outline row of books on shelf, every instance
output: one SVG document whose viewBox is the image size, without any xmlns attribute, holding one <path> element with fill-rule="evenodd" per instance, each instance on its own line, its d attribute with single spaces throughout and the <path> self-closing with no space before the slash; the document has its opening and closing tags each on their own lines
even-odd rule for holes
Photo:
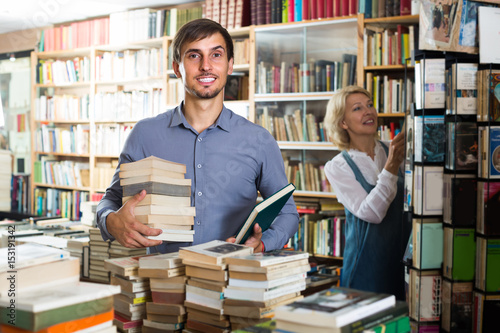
<svg viewBox="0 0 500 333">
<path fill-rule="evenodd" d="M 148 117 L 155 116 L 165 111 L 164 93 L 163 89 L 155 88 L 147 88 L 149 89 L 131 90 L 125 90 L 114 92 L 99 92 L 94 95 L 94 121 L 136 121 Z"/>
<path fill-rule="evenodd" d="M 95 67 L 95 78 L 97 82 L 103 81 L 122 80 L 160 76 L 163 74 L 164 64 L 165 57 L 163 53 L 163 48 L 151 48 L 151 49 L 104 52 L 96 56 Z"/>
<path fill-rule="evenodd" d="M 235 29 L 250 25 L 250 18 L 251 0 L 205 0 L 204 5 L 204 17 L 212 20 L 220 24 L 228 30 Z"/>
<path fill-rule="evenodd" d="M 410 109 L 410 105 L 414 102 L 413 93 L 414 84 L 412 80 L 408 78 L 405 80 L 401 78 L 393 78 L 387 75 L 375 75 L 371 72 L 366 72 L 366 88 L 371 94 L 375 109 L 380 113 L 388 114 L 403 113 Z"/>
<path fill-rule="evenodd" d="M 313 215 L 307 214 L 300 217 L 298 231 L 290 240 L 289 244 L 295 251 L 304 251 L 316 255 L 342 257 L 345 245 L 344 233 L 345 223 L 345 217 L 343 216 L 324 218 L 318 218 Z"/>
<path fill-rule="evenodd" d="M 41 84 L 67 84 L 79 82 L 90 82 L 91 76 L 91 69 L 89 57 L 74 57 L 76 58 L 65 60 L 41 59 L 37 62 L 36 83 Z"/>
<path fill-rule="evenodd" d="M 10 211 L 12 203 L 11 195 L 11 191 L 13 156 L 9 150 L 0 150 L 0 162 L 2 162 L 3 167 L 0 173 L 0 211 Z"/>
<path fill-rule="evenodd" d="M 89 154 L 89 139 L 90 127 L 87 125 L 77 124 L 79 125 L 70 125 L 66 127 L 56 127 L 49 125 L 42 124 L 38 129 L 37 127 L 35 134 L 34 147 L 35 151 L 50 153 L 48 152 L 52 152 L 70 154 L 72 153 L 77 154 Z"/>
<path fill-rule="evenodd" d="M 35 99 L 35 119 L 40 121 L 51 120 L 74 121 L 85 120 L 89 120 L 90 108 L 89 94 L 82 95 L 84 96 L 66 95 L 56 95 L 52 96 L 42 95 Z"/>
<path fill-rule="evenodd" d="M 96 137 L 94 149 L 96 155 L 119 156 L 122 149 L 127 138 L 131 131 L 133 126 L 127 125 L 112 124 L 110 125 L 100 124 L 96 126 Z"/>
<path fill-rule="evenodd" d="M 110 162 L 106 162 L 100 161 L 95 163 L 95 166 L 93 172 L 93 186 L 98 189 L 106 189 L 111 183 L 112 178 L 115 172 L 118 165 L 118 160 L 113 158 Z"/>
<path fill-rule="evenodd" d="M 9 211 L 21 213 L 28 213 L 31 207 L 30 204 L 30 177 L 25 175 L 12 175 L 12 185 L 10 194 L 11 202 L 11 208 L 6 210 Z M 2 200 L 6 202 L 9 198 L 2 194 Z M 6 209 L 0 209 L 3 211 Z"/>
<path fill-rule="evenodd" d="M 394 28 L 386 28 L 386 29 L 368 25 L 364 30 L 364 66 L 406 65 L 414 50 L 418 50 L 418 26 L 409 25 L 411 26 L 398 25 Z"/>
<path fill-rule="evenodd" d="M 81 213 L 80 211 L 80 207 L 83 202 L 89 201 L 89 192 L 79 191 L 72 191 L 47 188 L 35 188 L 33 197 L 34 203 L 34 213 L 39 216 L 58 216 L 70 219 L 74 221 L 80 220 Z"/>
<path fill-rule="evenodd" d="M 197 6 L 192 8 L 178 9 L 176 8 L 161 10 L 146 8 L 122 12 L 113 13 L 108 17 L 77 22 L 74 22 L 68 25 L 62 25 L 42 30 L 42 34 L 38 46 L 38 52 L 45 52 L 81 48 L 93 46 L 100 46 L 110 44 L 116 45 L 139 41 L 166 36 L 173 36 L 179 28 L 185 23 L 191 20 L 202 17 L 202 6 Z"/>
<path fill-rule="evenodd" d="M 257 115 L 256 123 L 267 129 L 277 141 L 315 142 L 328 142 L 328 135 L 323 126 L 323 122 L 319 122 L 314 114 L 309 113 L 304 116 L 302 109 L 297 109 L 291 114 L 281 116 L 274 116 L 271 114 L 280 114 L 279 110 L 275 110 L 270 106 L 262 106 L 262 112 Z"/>
<path fill-rule="evenodd" d="M 364 0 L 359 0 L 359 12 L 364 14 L 365 18 L 377 18 L 409 15 L 418 14 L 419 10 L 419 4 L 414 2 L 410 0 L 378 0 L 374 1 Z"/>
<path fill-rule="evenodd" d="M 33 169 L 35 183 L 39 183 L 51 185 L 80 187 L 89 186 L 90 181 L 89 178 L 89 163 L 78 162 L 67 160 L 58 161 L 54 156 L 41 156 L 40 159 L 34 162 L 34 171 Z"/>
<path fill-rule="evenodd" d="M 250 2 L 251 16 L 251 25 L 258 25 L 297 22 L 312 20 L 316 20 L 340 17 L 346 17 L 352 15 L 356 15 L 358 11 L 358 1 L 352 0 L 330 0 L 326 1 L 308 0 L 294 0 L 276 1 L 278 0 L 262 1 Z"/>
<path fill-rule="evenodd" d="M 331 186 L 326 178 L 323 165 L 316 165 L 312 163 L 305 163 L 292 161 L 291 159 L 285 158 L 285 170 L 289 183 L 295 184 L 297 190 L 331 193 L 332 191 Z"/>
<path fill-rule="evenodd" d="M 378 136 L 380 140 L 385 141 L 390 141 L 400 132 L 400 128 L 399 123 L 395 122 L 391 122 L 387 125 L 382 125 L 378 127 Z"/>
<path fill-rule="evenodd" d="M 348 85 L 356 84 L 356 55 L 344 54 L 341 61 L 336 61 L 322 60 L 300 63 L 288 63 L 283 61 L 280 65 L 275 65 L 262 61 L 258 63 L 256 74 L 257 80 L 257 92 L 262 94 L 269 93 L 300 93 L 315 92 L 334 91 Z"/>
</svg>

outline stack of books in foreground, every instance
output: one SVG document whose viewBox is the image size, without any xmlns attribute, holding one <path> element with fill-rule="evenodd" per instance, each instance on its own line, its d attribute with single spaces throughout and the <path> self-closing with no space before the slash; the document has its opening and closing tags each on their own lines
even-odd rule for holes
<svg viewBox="0 0 500 333">
<path fill-rule="evenodd" d="M 101 284 L 79 282 L 80 273 L 78 259 L 69 257 L 69 252 L 37 244 L 25 244 L 14 247 L 0 249 L 0 288 L 1 292 L 0 301 L 0 333 L 52 332 L 65 332 L 86 331 L 96 333 L 109 333 L 116 332 L 116 328 L 113 324 L 113 295 L 120 293 L 120 287 Z M 14 252 L 17 260 L 10 259 Z"/>
<path fill-rule="evenodd" d="M 246 255 L 253 253 L 253 248 L 247 247 L 242 245 L 216 240 L 210 242 L 180 249 L 179 255 L 186 267 L 186 274 L 188 277 L 186 288 L 186 300 L 184 304 L 187 312 L 187 317 L 186 328 L 191 332 L 230 332 L 231 328 L 231 324 L 228 317 L 224 312 L 224 300 L 228 279 L 227 265 L 224 261 L 229 257 L 234 256 L 239 254 Z"/>
<path fill-rule="evenodd" d="M 290 304 L 278 307 L 275 311 L 276 328 L 282 332 L 310 333 L 352 332 L 361 332 L 365 330 L 372 332 L 410 332 L 410 323 L 408 315 L 408 307 L 406 303 L 397 301 L 393 295 L 375 293 L 339 287 L 332 287 L 325 290 L 309 296 Z"/>
<path fill-rule="evenodd" d="M 185 179 L 186 169 L 185 165 L 164 160 L 153 156 L 138 161 L 121 164 L 119 173 L 120 183 L 123 188 L 123 204 L 135 195 L 143 190 L 147 191 L 146 197 L 136 205 L 134 212 L 136 219 L 150 227 L 162 229 L 163 233 L 158 236 L 152 236 L 148 238 L 176 242 L 193 242 L 195 207 L 191 207 L 191 179 Z"/>
<path fill-rule="evenodd" d="M 274 315 L 274 310 L 279 306 L 297 301 L 303 298 L 300 292 L 305 289 L 307 273 L 310 269 L 307 252 L 298 252 L 286 250 L 278 250 L 269 252 L 235 256 L 226 259 L 229 271 L 229 283 L 225 291 L 224 314 L 229 315 L 232 329 L 238 329 L 254 325 L 272 319 Z"/>
<path fill-rule="evenodd" d="M 111 284 L 120 286 L 121 290 L 120 294 L 114 296 L 113 304 L 115 312 L 114 317 L 114 323 L 120 332 L 131 333 L 140 333 L 143 325 L 143 321 L 146 317 L 146 302 L 151 301 L 151 295 L 148 279 L 139 277 L 138 273 L 140 256 L 135 257 L 115 258 L 105 260 L 104 267 L 111 275 Z"/>
<path fill-rule="evenodd" d="M 148 301 L 146 304 L 147 319 L 144 319 L 143 324 L 142 333 L 171 332 L 183 329 L 186 321 L 186 313 L 184 305 L 185 298 L 186 282 L 185 268 L 179 256 L 178 252 L 147 256 L 139 258 L 139 276 L 145 278 L 149 278 L 152 297 L 152 301 Z"/>
<path fill-rule="evenodd" d="M 89 279 L 93 281 L 100 282 L 109 282 L 109 273 L 104 267 L 104 261 L 110 258 L 109 250 L 110 246 L 110 241 L 104 241 L 98 228 L 90 228 L 89 231 L 89 246 L 90 250 L 89 267 Z"/>
</svg>

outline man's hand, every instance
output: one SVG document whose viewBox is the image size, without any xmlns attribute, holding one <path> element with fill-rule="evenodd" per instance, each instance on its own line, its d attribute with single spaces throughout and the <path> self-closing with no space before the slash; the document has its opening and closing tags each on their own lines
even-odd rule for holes
<svg viewBox="0 0 500 333">
<path fill-rule="evenodd" d="M 139 202 L 143 200 L 146 194 L 146 190 L 143 190 L 125 203 L 116 213 L 111 213 L 107 216 L 106 223 L 108 232 L 122 245 L 129 248 L 140 248 L 160 245 L 163 241 L 159 240 L 151 240 L 143 236 L 156 236 L 162 233 L 161 229 L 153 229 L 141 223 L 135 219 L 134 213 L 134 209 Z"/>
<path fill-rule="evenodd" d="M 248 238 L 244 245 L 250 247 L 254 249 L 253 253 L 263 252 L 263 245 L 261 240 L 262 236 L 262 230 L 258 223 L 257 222 L 254 226 L 253 234 Z M 235 243 L 236 239 L 235 237 L 231 237 L 225 240 L 228 242 Z"/>
</svg>

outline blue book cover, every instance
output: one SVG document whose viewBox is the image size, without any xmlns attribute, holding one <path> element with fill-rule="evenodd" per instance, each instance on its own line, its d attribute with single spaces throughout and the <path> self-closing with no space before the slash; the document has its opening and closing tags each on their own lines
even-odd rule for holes
<svg viewBox="0 0 500 333">
<path fill-rule="evenodd" d="M 294 20 L 295 22 L 299 22 L 302 21 L 302 0 L 295 0 L 295 4 L 294 2 L 295 7 L 294 16 Z"/>
<path fill-rule="evenodd" d="M 414 159 L 415 162 L 444 162 L 445 152 L 445 143 L 446 139 L 444 115 L 430 115 L 428 116 L 416 116 L 414 130 L 415 130 L 414 141 L 415 156 Z"/>
<path fill-rule="evenodd" d="M 489 130 L 490 150 L 489 148 L 490 162 L 490 178 L 500 178 L 500 127 L 490 127 Z"/>
</svg>

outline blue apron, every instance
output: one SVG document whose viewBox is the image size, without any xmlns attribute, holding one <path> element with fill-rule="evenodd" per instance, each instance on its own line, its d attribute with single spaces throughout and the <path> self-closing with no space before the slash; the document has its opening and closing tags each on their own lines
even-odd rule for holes
<svg viewBox="0 0 500 333">
<path fill-rule="evenodd" d="M 403 235 L 403 200 L 404 178 L 399 169 L 397 185 L 397 194 L 390 206 L 385 217 L 380 224 L 369 223 L 353 215 L 349 210 L 345 209 L 346 216 L 345 233 L 345 245 L 341 286 L 345 287 L 395 295 L 397 299 L 405 300 L 404 285 L 404 268 L 402 261 L 404 250 L 403 245 L 409 235 Z M 375 187 L 367 182 L 357 166 L 346 151 L 342 151 L 343 156 L 353 171 L 357 180 L 368 193 Z M 381 143 L 387 155 L 388 151 L 387 145 Z"/>
</svg>

